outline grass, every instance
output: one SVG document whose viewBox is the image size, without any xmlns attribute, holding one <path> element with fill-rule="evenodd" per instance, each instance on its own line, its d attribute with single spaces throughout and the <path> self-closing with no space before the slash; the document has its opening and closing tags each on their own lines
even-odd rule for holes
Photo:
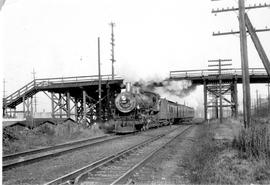
<svg viewBox="0 0 270 185">
<path fill-rule="evenodd" d="M 188 178 L 191 183 L 198 184 L 203 184 L 216 183 L 220 182 L 218 177 L 218 179 L 216 179 L 215 171 L 211 170 L 213 167 L 213 161 L 218 155 L 221 151 L 225 149 L 226 145 L 221 145 L 217 143 L 212 140 L 213 134 L 209 132 L 208 128 L 210 128 L 207 126 L 200 126 L 203 128 L 200 128 L 200 133 L 198 141 L 192 148 L 192 154 L 184 158 L 184 167 L 188 172 Z"/>
<path fill-rule="evenodd" d="M 187 171 L 187 177 L 192 184 L 252 184 L 250 183 L 270 184 L 270 174 L 269 151 L 269 130 L 261 125 L 258 125 L 246 130 L 241 129 L 241 127 L 235 126 L 235 121 L 229 122 L 222 125 L 218 123 L 211 123 L 208 125 L 201 126 L 199 138 L 192 148 L 192 152 L 189 156 L 185 156 L 183 168 Z M 228 139 L 224 136 L 225 139 L 216 139 L 216 134 L 220 132 L 224 134 L 225 131 L 229 133 L 236 129 L 239 129 L 239 134 L 235 135 L 235 139 Z"/>
<path fill-rule="evenodd" d="M 98 125 L 94 125 L 90 128 L 85 128 L 73 123 L 65 123 L 57 126 L 49 124 L 45 124 L 33 129 L 29 129 L 25 127 L 18 128 L 8 127 L 3 130 L 3 153 L 6 154 L 14 153 L 36 148 L 48 146 L 51 146 L 73 140 L 99 136 L 104 134 L 103 131 L 98 128 Z"/>
<path fill-rule="evenodd" d="M 266 159 L 266 161 L 270 161 L 270 133 L 269 126 L 265 124 L 255 124 L 253 123 L 251 127 L 246 129 L 242 129 L 239 134 L 239 136 L 234 139 L 233 143 L 233 147 L 237 149 L 239 152 L 239 156 L 243 158 L 251 158 L 259 160 L 260 159 Z"/>
<path fill-rule="evenodd" d="M 253 162 L 253 172 L 252 176 L 254 181 L 261 183 L 269 184 L 270 182 L 270 128 L 269 124 L 264 124 L 254 121 L 253 121 L 250 128 L 242 129 L 239 134 L 233 141 L 233 148 L 235 148 L 238 152 L 238 157 L 241 159 L 246 159 Z"/>
</svg>

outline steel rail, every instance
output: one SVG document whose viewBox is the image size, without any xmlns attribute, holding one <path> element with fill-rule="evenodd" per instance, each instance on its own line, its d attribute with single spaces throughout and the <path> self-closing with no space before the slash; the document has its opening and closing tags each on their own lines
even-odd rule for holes
<svg viewBox="0 0 270 185">
<path fill-rule="evenodd" d="M 3 164 L 2 167 L 3 171 L 13 168 L 17 166 L 25 165 L 53 157 L 54 157 L 68 153 L 77 150 L 81 149 L 98 144 L 124 137 L 127 137 L 128 135 L 124 136 L 108 136 L 100 137 L 83 141 L 79 141 L 79 143 L 74 142 L 68 143 L 62 144 L 64 145 L 59 145 L 51 147 L 44 148 L 35 150 L 14 154 L 14 158 L 11 154 L 10 156 L 6 156 L 6 158 L 10 158 L 10 160 L 3 160 Z M 35 156 L 30 156 L 33 155 Z"/>
<path fill-rule="evenodd" d="M 81 149 L 98 144 L 101 144 L 105 142 L 115 140 L 115 139 L 127 137 L 131 135 L 137 134 L 141 133 L 139 132 L 137 133 L 133 133 L 122 136 L 114 136 L 116 135 L 108 136 L 102 136 L 94 138 L 91 138 L 83 140 L 69 142 L 62 144 L 56 145 L 51 147 L 47 147 L 38 149 L 30 150 L 23 152 L 7 155 L 3 157 L 2 167 L 3 171 L 19 166 L 29 164 L 36 162 L 53 157 L 54 157 L 68 153 L 77 150 Z M 35 155 L 31 157 L 31 155 Z"/>
<path fill-rule="evenodd" d="M 84 167 L 65 175 L 58 178 L 47 183 L 45 183 L 45 185 L 64 184 L 68 184 L 75 183 L 75 184 L 82 180 L 82 179 L 87 178 L 89 172 L 93 171 L 113 161 L 123 157 L 123 156 L 128 154 L 134 152 L 134 150 L 138 149 L 146 145 L 159 139 L 163 137 L 167 134 L 173 132 L 171 130 L 165 134 L 161 134 L 157 136 L 151 138 L 143 142 L 130 147 L 127 149 L 125 149 L 117 153 L 106 157 L 92 163 Z M 179 134 L 176 137 L 180 135 L 185 131 L 191 127 L 192 126 L 189 126 Z M 165 146 L 165 145 L 160 148 L 160 149 Z M 153 152 L 152 155 L 154 154 Z"/>
<path fill-rule="evenodd" d="M 35 149 L 33 149 L 21 152 L 5 155 L 4 155 L 2 159 L 3 161 L 4 162 L 8 160 L 17 159 L 15 158 L 23 157 L 29 155 L 36 154 L 41 152 L 45 152 L 61 148 L 78 144 L 81 144 L 87 142 L 92 141 L 103 138 L 108 137 L 108 135 L 103 135 L 105 136 L 100 136 L 98 137 L 85 139 L 69 142 L 64 143 L 53 146 L 46 147 Z"/>
<path fill-rule="evenodd" d="M 171 139 L 167 142 L 161 146 L 159 147 L 148 155 L 140 162 L 134 166 L 132 167 L 125 173 L 113 182 L 112 181 L 111 185 L 119 184 L 123 184 L 126 183 L 129 179 L 130 176 L 139 168 L 148 162 L 153 156 L 155 154 L 158 152 L 167 145 L 171 143 L 174 140 L 181 135 L 182 135 L 188 131 L 189 129 L 193 127 L 194 126 L 189 126 Z"/>
</svg>

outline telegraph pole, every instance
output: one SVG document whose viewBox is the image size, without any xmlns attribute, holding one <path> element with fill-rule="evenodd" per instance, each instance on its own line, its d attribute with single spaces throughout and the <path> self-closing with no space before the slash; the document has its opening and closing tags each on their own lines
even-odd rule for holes
<svg viewBox="0 0 270 185">
<path fill-rule="evenodd" d="M 4 103 L 2 108 L 3 110 L 3 114 L 2 114 L 4 118 L 6 114 L 5 100 L 6 101 L 5 99 L 6 97 L 5 93 L 6 95 L 5 84 L 6 86 L 6 81 L 7 80 L 3 79 L 3 97 Z"/>
<path fill-rule="evenodd" d="M 259 101 L 258 90 L 256 90 L 256 103 L 257 111 L 256 111 L 258 115 L 259 111 Z"/>
<path fill-rule="evenodd" d="M 5 1 L 5 0 L 1 1 L 0 2 L 0 11 L 4 5 Z"/>
<path fill-rule="evenodd" d="M 33 96 L 34 100 L 34 108 L 35 106 L 34 111 L 35 112 L 37 112 L 37 100 L 36 95 Z M 36 73 L 34 68 L 33 67 L 33 72 L 32 73 L 34 82 L 35 84 L 36 75 L 35 77 Z"/>
<path fill-rule="evenodd" d="M 250 87 L 249 68 L 248 62 L 247 45 L 247 40 L 245 22 L 245 4 L 244 0 L 239 0 L 239 18 L 240 38 L 240 43 L 241 59 L 243 86 L 243 101 L 244 119 L 244 123 L 245 127 L 250 127 L 251 117 L 250 91 Z"/>
<path fill-rule="evenodd" d="M 267 95 L 268 99 L 268 113 L 270 113 L 270 84 L 269 82 L 266 86 L 268 87 L 268 97 Z"/>
<path fill-rule="evenodd" d="M 98 97 L 99 103 L 98 114 L 98 118 L 101 122 L 101 76 L 100 61 L 100 39 L 98 36 L 98 74 L 99 78 L 98 89 Z"/>
<path fill-rule="evenodd" d="M 244 0 L 238 0 L 238 8 L 233 8 L 235 7 L 224 9 L 225 8 L 220 9 L 212 10 L 212 13 L 219 13 L 224 12 L 237 11 L 239 12 L 239 16 L 238 18 L 240 31 L 235 31 L 220 33 L 221 32 L 215 33 L 213 33 L 213 36 L 224 35 L 235 34 L 240 33 L 240 40 L 241 62 L 242 73 L 243 85 L 243 105 L 244 121 L 244 125 L 245 127 L 249 127 L 251 122 L 251 110 L 250 89 L 250 82 L 249 73 L 248 62 L 247 47 L 246 26 L 252 38 L 256 48 L 258 52 L 267 71 L 268 67 L 270 70 L 269 63 L 268 65 L 266 61 L 268 61 L 263 52 L 258 51 L 263 49 L 256 35 L 255 36 L 256 32 L 263 31 L 269 31 L 270 29 L 253 29 L 253 28 L 246 13 L 245 14 L 245 9 L 250 9 L 261 8 L 270 7 L 270 4 L 262 4 L 245 7 L 245 3 Z"/>
<path fill-rule="evenodd" d="M 114 80 L 114 74 L 115 76 L 114 71 L 114 64 L 115 60 L 114 55 L 114 47 L 115 45 L 114 40 L 115 42 L 114 37 L 114 31 L 113 29 L 115 25 L 116 24 L 112 22 L 109 24 L 111 27 L 111 59 L 110 59 L 112 63 L 112 80 Z"/>
<path fill-rule="evenodd" d="M 7 80 L 3 79 L 3 98 L 7 97 L 6 96 L 5 93 L 6 95 L 5 84 L 6 86 L 6 81 Z"/>
</svg>

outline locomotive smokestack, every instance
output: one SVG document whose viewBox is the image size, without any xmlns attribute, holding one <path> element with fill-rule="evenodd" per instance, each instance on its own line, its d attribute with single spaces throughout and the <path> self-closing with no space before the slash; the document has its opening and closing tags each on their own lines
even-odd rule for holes
<svg viewBox="0 0 270 185">
<path fill-rule="evenodd" d="M 131 92 L 131 84 L 132 83 L 128 82 L 126 84 L 126 92 Z"/>
</svg>

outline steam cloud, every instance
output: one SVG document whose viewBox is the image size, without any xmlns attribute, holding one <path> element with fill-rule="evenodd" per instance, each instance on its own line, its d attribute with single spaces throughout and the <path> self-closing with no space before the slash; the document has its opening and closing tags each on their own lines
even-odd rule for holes
<svg viewBox="0 0 270 185">
<path fill-rule="evenodd" d="M 160 82 L 152 81 L 150 81 L 146 82 L 142 80 L 139 81 L 134 83 L 134 87 L 135 86 L 142 88 L 144 90 L 148 91 L 152 91 L 156 92 L 161 90 L 164 92 L 181 98 L 187 96 L 196 89 L 196 85 L 192 84 L 192 82 L 187 80 L 177 81 L 166 80 L 168 79 L 165 80 Z"/>
</svg>

